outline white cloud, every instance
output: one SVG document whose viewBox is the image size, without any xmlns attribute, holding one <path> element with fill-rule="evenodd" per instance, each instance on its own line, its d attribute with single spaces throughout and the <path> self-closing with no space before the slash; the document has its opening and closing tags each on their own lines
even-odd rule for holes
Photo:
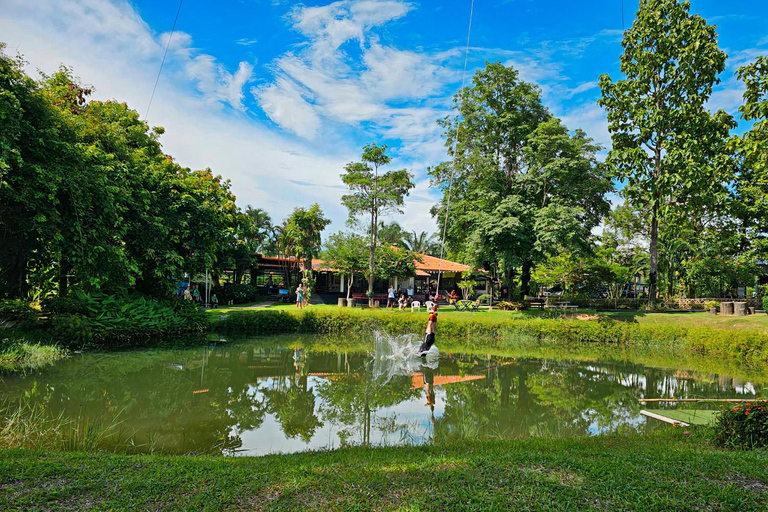
<svg viewBox="0 0 768 512">
<path fill-rule="evenodd" d="M 448 113 L 449 108 L 444 96 L 446 84 L 456 80 L 456 72 L 444 65 L 446 59 L 456 57 L 453 51 L 431 54 L 403 50 L 380 43 L 375 28 L 405 16 L 413 7 L 410 3 L 396 1 L 344 0 L 329 5 L 313 7 L 296 6 L 286 18 L 294 29 L 306 37 L 306 42 L 276 58 L 270 65 L 275 77 L 268 83 L 251 90 L 258 104 L 273 121 L 283 128 L 309 140 L 329 137 L 349 129 L 366 130 L 372 139 L 383 138 L 399 140 L 403 143 L 394 152 L 408 163 L 424 160 L 424 148 L 430 158 L 442 159 L 445 155 L 436 120 Z M 361 51 L 348 53 L 345 49 L 350 42 L 357 43 Z"/>
<path fill-rule="evenodd" d="M 596 81 L 591 81 L 589 82 L 585 82 L 574 88 L 569 90 L 568 95 L 570 98 L 581 93 L 595 89 L 599 87 L 599 83 Z"/>
<path fill-rule="evenodd" d="M 256 44 L 258 40 L 254 38 L 241 38 L 236 41 L 236 44 L 243 46 L 248 46 Z"/>
<path fill-rule="evenodd" d="M 389 220 L 397 220 L 405 230 L 410 231 L 434 233 L 438 231 L 437 221 L 431 217 L 430 210 L 439 200 L 435 190 L 430 188 L 428 179 L 415 181 L 415 188 L 411 190 L 410 195 L 402 216 L 391 217 Z"/>
<path fill-rule="evenodd" d="M 252 88 L 252 92 L 257 98 L 261 107 L 274 122 L 300 136 L 312 140 L 318 133 L 320 126 L 320 120 L 314 109 L 302 96 L 300 89 L 292 80 L 285 78 L 278 78 L 276 82 L 260 89 Z"/>
<path fill-rule="evenodd" d="M 560 116 L 563 123 L 570 130 L 574 130 L 580 128 L 598 143 L 605 148 L 611 148 L 611 141 L 606 113 L 603 109 L 596 104 L 591 103 L 581 105 L 569 110 Z"/>
<path fill-rule="evenodd" d="M 211 55 L 203 53 L 193 47 L 192 37 L 184 32 L 178 31 L 173 33 L 172 38 L 170 33 L 161 34 L 159 41 L 163 46 L 168 45 L 170 39 L 169 49 L 176 58 L 176 65 L 182 69 L 184 77 L 196 84 L 198 90 L 206 100 L 213 103 L 218 102 L 228 104 L 237 110 L 244 110 L 243 101 L 243 89 L 246 83 L 251 81 L 254 68 L 252 64 L 247 62 L 240 62 L 236 71 L 231 73 Z"/>
<path fill-rule="evenodd" d="M 440 67 L 428 61 L 425 56 L 413 52 L 403 51 L 373 43 L 363 56 L 363 61 L 367 69 L 361 74 L 361 81 L 372 95 L 381 100 L 425 98 L 434 94 L 440 90 L 443 81 L 438 78 Z"/>
</svg>

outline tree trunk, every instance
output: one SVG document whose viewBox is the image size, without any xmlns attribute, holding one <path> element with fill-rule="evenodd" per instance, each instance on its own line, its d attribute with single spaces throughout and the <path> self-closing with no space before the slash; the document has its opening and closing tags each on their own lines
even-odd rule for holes
<svg viewBox="0 0 768 512">
<path fill-rule="evenodd" d="M 521 300 L 525 298 L 525 296 L 530 295 L 529 284 L 530 284 L 532 265 L 532 260 L 524 260 L 522 265 L 521 286 Z"/>
<path fill-rule="evenodd" d="M 649 250 L 650 261 L 649 276 L 649 292 L 648 305 L 652 307 L 655 303 L 655 298 L 657 285 L 658 265 L 658 200 L 655 200 L 652 209 L 651 228 Z"/>
<path fill-rule="evenodd" d="M 502 290 L 500 289 L 500 296 L 502 300 L 510 300 L 514 297 L 513 287 L 514 289 L 514 284 L 515 273 L 514 269 L 504 269 L 504 281 L 503 286 L 505 285 L 507 290 L 506 294 L 501 293 Z"/>
<path fill-rule="evenodd" d="M 351 290 L 354 280 L 354 273 L 351 273 L 350 276 L 349 282 L 347 288 L 347 300 L 351 299 L 350 298 Z"/>
<path fill-rule="evenodd" d="M 373 307 L 373 300 L 372 295 L 373 291 L 374 275 L 375 251 L 377 239 L 377 228 L 375 208 L 375 203 L 371 215 L 371 241 L 369 259 L 369 274 L 368 285 L 369 307 Z"/>
</svg>

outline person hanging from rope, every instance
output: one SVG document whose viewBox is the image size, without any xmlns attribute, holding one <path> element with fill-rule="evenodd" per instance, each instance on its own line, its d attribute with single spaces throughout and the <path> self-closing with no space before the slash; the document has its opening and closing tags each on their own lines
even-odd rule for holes
<svg viewBox="0 0 768 512">
<path fill-rule="evenodd" d="M 436 304 L 433 309 L 429 313 L 425 334 L 425 340 L 419 349 L 419 355 L 424 356 L 428 353 L 430 349 L 435 342 L 435 333 L 438 313 L 437 312 L 438 307 Z"/>
</svg>

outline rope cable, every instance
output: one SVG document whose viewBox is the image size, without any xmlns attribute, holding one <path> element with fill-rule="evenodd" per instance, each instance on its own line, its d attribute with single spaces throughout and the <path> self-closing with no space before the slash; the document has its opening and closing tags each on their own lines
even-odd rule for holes
<svg viewBox="0 0 768 512">
<path fill-rule="evenodd" d="M 179 4 L 169 37 L 166 46 L 164 54 L 161 62 L 148 105 L 145 116 L 144 120 L 147 121 L 148 120 L 148 116 L 152 103 L 159 81 L 173 35 L 175 31 L 176 26 L 182 6 L 184 0 L 180 0 Z"/>
<path fill-rule="evenodd" d="M 454 151 L 448 190 L 446 201 L 446 213 L 445 211 L 440 258 L 438 265 L 438 274 L 436 296 L 439 295 L 442 270 L 442 264 L 445 253 L 445 249 L 447 228 L 447 224 L 450 211 L 450 205 L 456 165 L 456 149 L 458 142 L 460 124 L 457 121 L 454 143 Z M 465 59 L 462 78 L 462 84 L 461 93 L 459 101 L 459 117 L 463 109 L 464 101 L 466 93 L 465 89 L 466 79 L 466 73 L 468 62 L 468 56 L 472 22 L 474 9 L 474 0 L 472 0 L 471 5 L 465 52 Z"/>
</svg>

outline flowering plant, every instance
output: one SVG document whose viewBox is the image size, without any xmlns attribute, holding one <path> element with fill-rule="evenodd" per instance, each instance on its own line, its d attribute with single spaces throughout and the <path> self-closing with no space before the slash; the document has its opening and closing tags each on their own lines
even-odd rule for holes
<svg viewBox="0 0 768 512">
<path fill-rule="evenodd" d="M 715 439 L 717 443 L 723 446 L 748 449 L 768 446 L 768 400 L 755 400 L 741 403 L 724 409 L 718 417 L 715 426 Z"/>
</svg>

